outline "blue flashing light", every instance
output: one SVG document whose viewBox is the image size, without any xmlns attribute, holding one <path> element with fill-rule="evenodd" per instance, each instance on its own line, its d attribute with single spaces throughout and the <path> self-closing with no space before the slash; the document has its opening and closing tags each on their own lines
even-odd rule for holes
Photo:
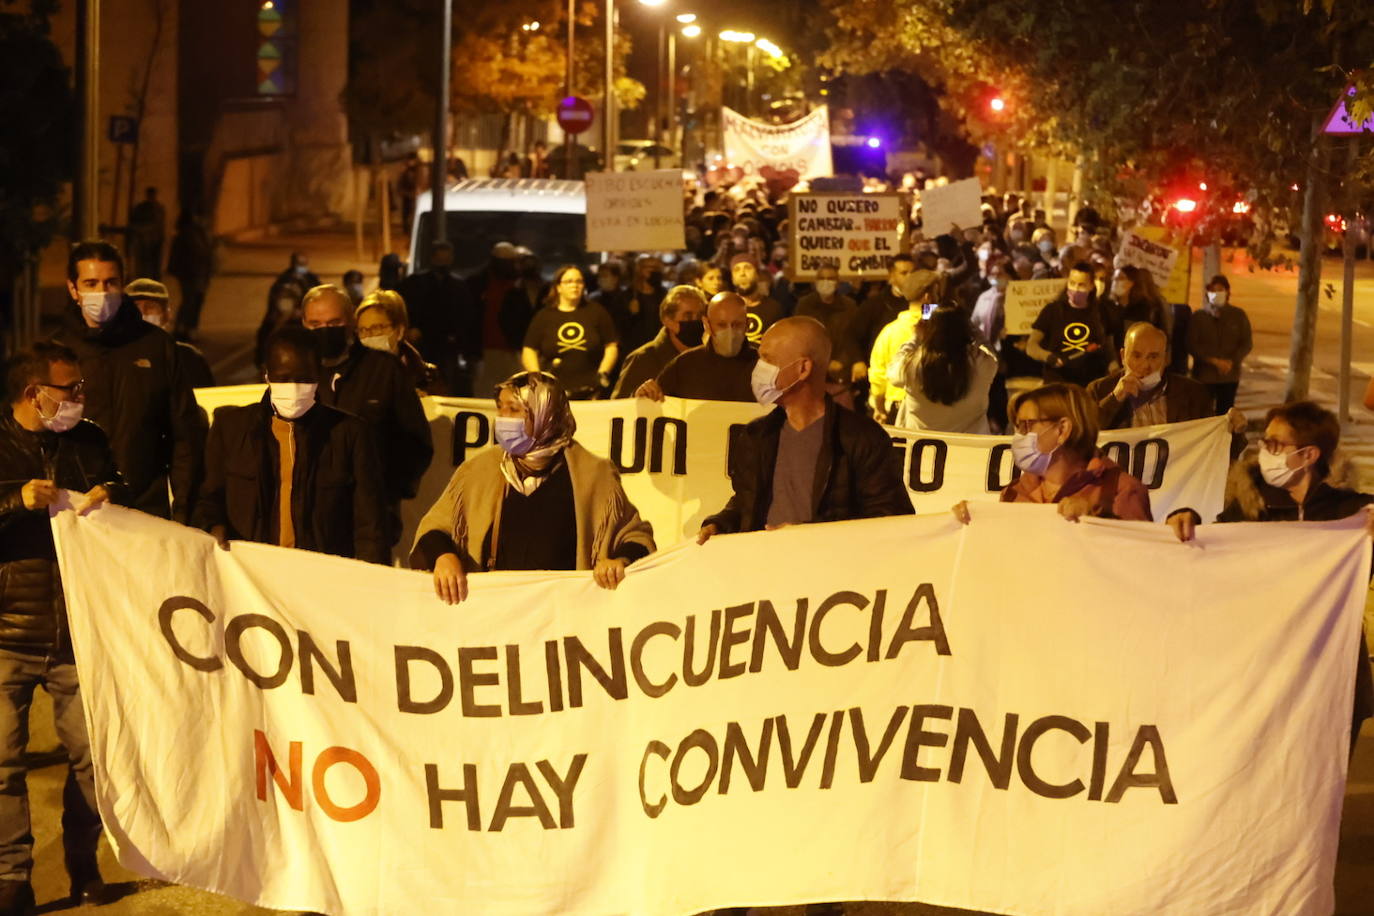
<svg viewBox="0 0 1374 916">
<path fill-rule="evenodd" d="M 869 148 L 876 149 L 880 147 L 882 143 L 881 138 L 874 136 L 867 139 L 866 143 Z"/>
</svg>

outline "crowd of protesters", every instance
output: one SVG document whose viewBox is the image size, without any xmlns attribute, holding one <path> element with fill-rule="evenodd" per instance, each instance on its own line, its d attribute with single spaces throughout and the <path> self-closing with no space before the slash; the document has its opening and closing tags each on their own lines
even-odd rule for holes
<svg viewBox="0 0 1374 916">
<path fill-rule="evenodd" d="M 452 246 L 436 243 L 427 270 L 405 277 L 397 263 L 384 264 L 379 287 L 368 293 L 359 275 L 323 284 L 300 252 L 270 289 L 256 354 L 266 388 L 260 401 L 203 414 L 191 390 L 210 381 L 203 357 L 172 337 L 166 287 L 151 278 L 128 279 L 120 252 L 102 241 L 76 244 L 68 261 L 69 318 L 61 332 L 10 359 L 0 443 L 0 693 L 0 912 L 27 912 L 32 851 L 22 757 L 25 721 L 35 685 L 51 691 L 72 770 L 63 833 L 74 896 L 96 903 L 107 896 L 93 856 L 99 829 L 63 597 L 46 511 L 68 490 L 82 513 L 108 500 L 201 528 L 221 544 L 249 540 L 428 570 L 442 602 L 466 600 L 469 574 L 490 570 L 583 569 L 608 590 L 657 545 L 610 463 L 578 445 L 571 400 L 610 397 L 755 401 L 774 410 L 746 425 L 732 457 L 732 497 L 704 520 L 697 539 L 797 524 L 913 513 L 886 424 L 956 433 L 1009 432 L 1018 477 L 1000 493 L 1002 501 L 1057 504 L 1061 515 L 1154 522 L 1147 488 L 1096 448 L 1099 429 L 1162 424 L 1226 414 L 1242 446 L 1245 420 L 1232 406 L 1251 331 L 1223 276 L 1211 278 L 1203 311 L 1164 301 L 1148 272 L 1115 261 L 1112 230 L 1086 208 L 1062 243 L 1041 212 L 1012 195 L 985 203 L 982 225 L 925 236 L 917 229 L 881 281 L 857 282 L 827 267 L 806 285 L 788 280 L 787 210 L 761 190 L 709 191 L 687 204 L 687 251 L 564 265 L 545 275 L 531 251 L 501 242 L 472 277 L 454 275 Z M 1224 521 L 1343 518 L 1374 500 L 1349 488 L 1337 450 L 1339 426 L 1328 410 L 1304 402 L 1271 410 L 1257 459 L 1236 463 Z M 491 392 L 496 381 L 495 445 L 462 463 L 408 545 L 401 543 L 400 503 L 413 497 L 434 453 L 421 394 Z M 1003 309 L 1009 280 L 1064 277 L 1065 287 L 1023 338 L 1006 335 Z M 1370 707 L 1369 673 L 1361 652 L 1355 730 Z M 1183 541 L 1205 520 L 1185 509 L 1166 520 Z M 958 503 L 955 516 L 976 525 L 977 504 Z"/>
</svg>

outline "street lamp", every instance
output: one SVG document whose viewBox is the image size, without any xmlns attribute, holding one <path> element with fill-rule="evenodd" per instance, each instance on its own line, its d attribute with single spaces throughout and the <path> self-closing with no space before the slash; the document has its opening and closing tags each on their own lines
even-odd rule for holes
<svg viewBox="0 0 1374 916">
<path fill-rule="evenodd" d="M 692 13 L 682 13 L 675 16 L 678 23 L 685 24 L 690 24 L 695 22 L 697 18 L 696 14 Z"/>
<path fill-rule="evenodd" d="M 701 26 L 694 24 L 689 24 L 680 29 L 683 36 L 690 39 L 694 39 L 700 36 L 703 30 Z"/>
</svg>

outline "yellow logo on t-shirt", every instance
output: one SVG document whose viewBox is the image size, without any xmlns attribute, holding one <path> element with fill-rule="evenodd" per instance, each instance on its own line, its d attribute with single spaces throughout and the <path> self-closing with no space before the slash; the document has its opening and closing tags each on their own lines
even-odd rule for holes
<svg viewBox="0 0 1374 916">
<path fill-rule="evenodd" d="M 582 324 L 575 322 L 567 322 L 560 326 L 557 332 L 558 352 L 563 353 L 573 350 L 587 351 L 586 331 Z"/>
</svg>

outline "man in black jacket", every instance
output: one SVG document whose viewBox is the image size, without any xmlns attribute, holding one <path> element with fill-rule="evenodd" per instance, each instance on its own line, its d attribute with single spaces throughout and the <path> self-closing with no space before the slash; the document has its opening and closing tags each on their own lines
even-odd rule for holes
<svg viewBox="0 0 1374 916">
<path fill-rule="evenodd" d="M 316 401 L 323 367 L 311 333 L 293 326 L 279 331 L 267 344 L 267 393 L 258 404 L 217 408 L 208 441 L 206 483 L 196 511 L 196 524 L 213 534 L 222 545 L 232 538 L 311 550 L 386 564 L 391 544 L 384 537 L 384 503 L 381 477 L 373 439 L 362 420 Z"/>
<path fill-rule="evenodd" d="M 793 317 L 777 322 L 764 335 L 753 382 L 756 398 L 766 406 L 777 404 L 776 410 L 747 424 L 732 454 L 731 481 L 735 492 L 723 510 L 705 520 L 697 538 L 700 544 L 715 534 L 757 530 L 791 524 L 910 514 L 914 511 L 901 477 L 899 458 L 887 433 L 874 420 L 836 405 L 824 390 L 832 344 L 821 323 L 809 317 Z"/>
<path fill-rule="evenodd" d="M 73 303 L 57 339 L 77 353 L 85 383 L 85 415 L 106 432 L 118 466 L 127 482 L 130 507 L 184 523 L 189 519 L 202 473 L 205 426 L 172 336 L 145 321 L 136 305 L 123 297 L 124 264 L 118 250 L 105 242 L 89 241 L 74 245 L 68 260 L 68 290 Z"/>
<path fill-rule="evenodd" d="M 90 903 L 107 902 L 108 896 L 97 866 L 97 844 L 102 826 L 96 810 L 92 763 L 48 511 L 65 489 L 73 492 L 75 508 L 84 513 L 112 498 L 122 502 L 125 492 L 108 441 L 98 425 L 82 418 L 83 383 L 77 355 L 65 346 L 39 342 L 8 361 L 6 383 L 9 408 L 0 413 L 0 607 L 0 805 L 0 913 L 30 912 L 34 899 L 30 882 L 33 848 L 23 755 L 28 736 L 28 717 L 35 687 L 42 684 L 53 700 L 56 730 L 69 758 L 69 773 L 64 791 L 63 846 L 74 897 Z"/>
<path fill-rule="evenodd" d="M 411 329 L 419 336 L 415 343 L 424 359 L 438 367 L 451 391 L 460 396 L 473 396 L 473 373 L 483 354 L 482 314 L 467 283 L 453 272 L 454 253 L 452 243 L 436 240 L 431 247 L 429 269 L 409 276 L 401 284 L 398 291 L 404 300 Z"/>
<path fill-rule="evenodd" d="M 415 497 L 420 480 L 434 455 L 430 431 L 419 397 L 398 357 L 362 346 L 355 338 L 355 314 L 345 292 L 337 286 L 323 285 L 308 291 L 302 304 L 304 325 L 316 337 L 324 369 L 317 394 L 320 402 L 355 415 L 369 424 L 381 465 L 383 492 L 387 507 L 386 537 L 388 546 L 394 546 L 401 534 L 400 500 Z"/>
</svg>

